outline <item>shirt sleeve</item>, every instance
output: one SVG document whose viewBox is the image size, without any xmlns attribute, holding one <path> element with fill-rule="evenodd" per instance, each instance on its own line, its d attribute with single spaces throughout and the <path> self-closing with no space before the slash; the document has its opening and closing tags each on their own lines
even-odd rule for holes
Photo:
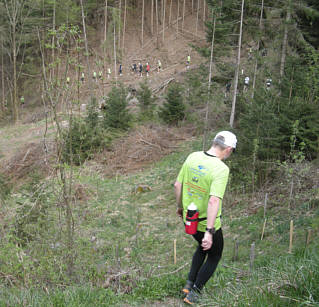
<svg viewBox="0 0 319 307">
<path fill-rule="evenodd" d="M 185 174 L 186 165 L 186 161 L 185 161 L 177 177 L 177 181 L 181 183 L 183 183 L 184 174 Z"/>
<path fill-rule="evenodd" d="M 226 189 L 227 184 L 229 175 L 229 168 L 227 167 L 223 169 L 214 176 L 210 189 L 210 194 L 211 196 L 215 196 L 221 199 L 223 199 L 224 194 Z"/>
</svg>

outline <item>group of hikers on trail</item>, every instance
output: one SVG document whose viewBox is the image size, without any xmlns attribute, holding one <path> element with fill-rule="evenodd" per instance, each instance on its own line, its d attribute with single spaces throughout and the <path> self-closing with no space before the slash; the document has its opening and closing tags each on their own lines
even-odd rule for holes
<svg viewBox="0 0 319 307">
<path fill-rule="evenodd" d="M 137 74 L 141 77 L 142 77 L 144 72 L 147 77 L 150 75 L 151 69 L 150 63 L 148 62 L 144 65 L 140 62 L 136 63 L 135 61 L 130 67 L 131 72 L 135 74 Z M 92 74 L 92 78 L 94 82 L 102 81 L 104 80 L 103 71 L 99 69 L 98 73 L 94 70 Z M 159 58 L 157 61 L 157 67 L 156 69 L 158 73 L 162 71 L 163 70 L 162 66 L 162 62 Z M 190 68 L 191 58 L 190 54 L 188 54 L 187 57 L 186 63 L 186 67 L 187 71 Z M 123 75 L 123 66 L 120 62 L 118 71 L 118 75 L 121 76 Z M 109 67 L 106 72 L 107 78 L 108 79 L 110 79 L 112 72 L 111 68 Z M 85 80 L 85 73 L 81 71 L 81 74 L 79 78 L 82 84 Z M 71 81 L 69 75 L 66 79 L 66 84 L 69 85 Z"/>
<path fill-rule="evenodd" d="M 131 65 L 131 69 L 132 73 L 137 74 L 139 74 L 141 78 L 143 76 L 143 72 L 145 72 L 147 77 L 148 77 L 151 71 L 151 68 L 149 62 L 145 62 L 147 63 L 143 66 L 143 65 L 140 61 L 138 64 L 134 63 Z M 157 63 L 157 72 L 159 73 L 162 69 L 162 64 L 160 60 L 158 60 Z"/>
<path fill-rule="evenodd" d="M 144 71 L 146 74 L 146 76 L 149 76 L 151 69 L 150 64 L 147 62 L 144 66 L 140 61 L 137 65 L 137 63 L 133 63 L 131 66 L 131 70 L 133 73 L 137 73 L 142 77 Z M 93 71 L 92 76 L 93 80 L 96 82 L 99 80 L 103 81 L 103 72 L 100 70 L 99 72 Z M 158 60 L 157 63 L 157 71 L 158 73 L 163 70 L 162 69 L 162 64 L 160 60 Z M 119 76 L 123 76 L 123 67 L 122 63 L 120 63 L 118 72 Z M 110 79 L 112 72 L 111 68 L 107 68 L 107 79 Z M 82 84 L 85 80 L 85 76 L 84 72 L 82 72 L 80 78 Z M 70 82 L 70 78 L 68 76 L 67 78 L 67 84 L 71 83 Z"/>
<path fill-rule="evenodd" d="M 248 76 L 247 75 L 244 79 L 244 86 L 243 91 L 246 92 L 248 90 L 250 81 L 250 77 Z M 231 81 L 228 81 L 225 86 L 225 98 L 230 93 L 231 85 Z M 269 90 L 271 88 L 272 84 L 272 80 L 271 78 L 267 78 L 265 82 L 266 88 L 266 90 Z"/>
</svg>

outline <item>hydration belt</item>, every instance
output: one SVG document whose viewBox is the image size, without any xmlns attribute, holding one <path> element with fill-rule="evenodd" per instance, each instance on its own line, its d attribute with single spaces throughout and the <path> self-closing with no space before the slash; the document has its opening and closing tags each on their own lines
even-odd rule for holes
<svg viewBox="0 0 319 307">
<path fill-rule="evenodd" d="M 202 217 L 204 218 L 198 218 L 197 221 L 199 222 L 203 221 L 207 219 L 207 217 Z M 186 217 L 186 221 L 195 221 L 191 218 L 190 218 Z M 219 218 L 221 218 L 221 215 L 220 215 L 216 217 L 216 219 Z"/>
</svg>

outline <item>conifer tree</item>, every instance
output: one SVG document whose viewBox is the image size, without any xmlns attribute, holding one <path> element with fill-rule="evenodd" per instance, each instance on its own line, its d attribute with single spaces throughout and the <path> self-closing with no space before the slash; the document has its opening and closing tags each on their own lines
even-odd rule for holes
<svg viewBox="0 0 319 307">
<path fill-rule="evenodd" d="M 128 105 L 126 100 L 127 92 L 123 85 L 117 87 L 113 86 L 109 94 L 109 96 L 106 100 L 106 104 L 103 116 L 104 116 L 104 124 L 106 128 L 111 127 L 109 128 L 114 128 L 123 130 L 127 130 L 130 126 L 131 116 L 127 110 Z"/>
<path fill-rule="evenodd" d="M 159 115 L 164 121 L 165 122 L 169 124 L 176 125 L 179 121 L 184 119 L 185 115 L 185 106 L 183 100 L 183 88 L 180 84 L 174 83 L 176 84 L 172 84 L 168 89 L 168 92 L 166 97 L 166 101 L 164 104 L 160 109 Z"/>
<path fill-rule="evenodd" d="M 147 81 L 140 83 L 140 88 L 137 92 L 137 96 L 139 103 L 141 117 L 146 119 L 150 119 L 153 117 L 154 107 L 154 103 L 156 99 L 152 94 L 152 90 L 151 90 Z"/>
</svg>

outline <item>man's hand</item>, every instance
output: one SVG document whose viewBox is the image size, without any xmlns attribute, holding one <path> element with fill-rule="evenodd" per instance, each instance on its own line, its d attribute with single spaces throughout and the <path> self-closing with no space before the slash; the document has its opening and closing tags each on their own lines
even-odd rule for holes
<svg viewBox="0 0 319 307">
<path fill-rule="evenodd" d="M 210 233 L 206 231 L 204 235 L 204 237 L 202 241 L 202 245 L 201 245 L 203 248 L 203 250 L 208 250 L 212 247 L 213 241 L 212 234 L 210 234 Z"/>
<path fill-rule="evenodd" d="M 179 217 L 183 218 L 183 208 L 177 208 L 176 213 Z"/>
</svg>

